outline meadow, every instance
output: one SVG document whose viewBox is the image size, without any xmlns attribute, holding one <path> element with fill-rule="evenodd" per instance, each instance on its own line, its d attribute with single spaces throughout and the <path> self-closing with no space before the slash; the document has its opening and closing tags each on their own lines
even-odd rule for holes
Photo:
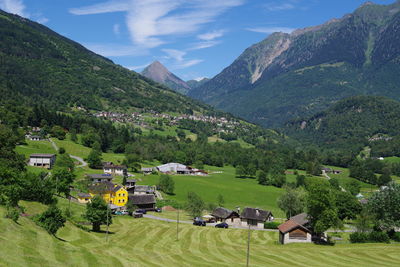
<svg viewBox="0 0 400 267">
<path fill-rule="evenodd" d="M 219 229 L 180 224 L 179 229 L 179 241 L 176 237 L 176 224 L 157 221 L 145 218 L 137 219 L 127 216 L 114 217 L 107 242 L 105 233 L 95 233 L 83 230 L 68 222 L 65 227 L 59 230 L 56 237 L 51 236 L 27 217 L 21 217 L 18 224 L 4 218 L 4 208 L 0 206 L 0 228 L 2 232 L 0 236 L 0 266 L 133 266 L 245 266 L 246 262 L 247 236 L 247 231 L 238 229 Z M 323 246 L 311 244 L 300 244 L 278 245 L 278 232 L 256 231 L 251 231 L 250 266 L 397 266 L 400 260 L 400 244 L 337 244 L 333 246 Z M 23 202 L 26 212 L 30 215 L 43 211 L 46 207 L 38 203 Z M 79 210 L 74 202 L 74 211 Z"/>
</svg>

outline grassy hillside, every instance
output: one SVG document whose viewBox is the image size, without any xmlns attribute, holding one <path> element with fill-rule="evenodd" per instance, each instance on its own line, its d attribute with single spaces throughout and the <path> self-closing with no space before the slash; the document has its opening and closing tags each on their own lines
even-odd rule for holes
<svg viewBox="0 0 400 267">
<path fill-rule="evenodd" d="M 0 228 L 2 232 L 0 239 L 0 266 L 7 266 L 141 266 L 240 266 L 246 264 L 246 251 L 247 231 L 235 229 L 218 229 L 188 225 L 180 225 L 180 239 L 176 241 L 176 225 L 172 223 L 161 222 L 148 219 L 134 219 L 130 217 L 122 217 L 114 218 L 114 224 L 111 224 L 108 244 L 103 233 L 93 233 L 82 230 L 69 223 L 59 231 L 56 238 L 51 236 L 27 218 L 21 218 L 18 225 L 4 218 L 4 209 L 0 207 Z M 251 236 L 250 257 L 250 265 L 255 266 L 360 266 L 396 266 L 400 259 L 400 244 L 337 244 L 333 246 L 319 246 L 311 244 L 277 245 L 278 232 L 253 231 Z M 33 214 L 44 209 L 41 205 L 30 203 L 24 203 L 27 208 L 27 213 Z"/>
</svg>

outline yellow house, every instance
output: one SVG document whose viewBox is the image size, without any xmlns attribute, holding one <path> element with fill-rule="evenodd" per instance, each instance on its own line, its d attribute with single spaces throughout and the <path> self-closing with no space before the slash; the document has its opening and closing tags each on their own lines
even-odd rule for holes
<svg viewBox="0 0 400 267">
<path fill-rule="evenodd" d="M 101 195 L 107 204 L 108 203 L 113 204 L 121 207 L 126 205 L 128 201 L 128 192 L 122 186 L 107 182 L 102 182 L 104 183 L 100 183 L 90 186 L 89 189 L 89 193 L 92 199 L 95 195 Z"/>
</svg>

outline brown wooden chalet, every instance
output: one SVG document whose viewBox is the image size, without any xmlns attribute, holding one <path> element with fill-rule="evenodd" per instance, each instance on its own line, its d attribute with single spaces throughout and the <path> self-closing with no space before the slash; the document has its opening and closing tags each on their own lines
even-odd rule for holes
<svg viewBox="0 0 400 267">
<path fill-rule="evenodd" d="M 215 218 L 216 222 L 225 222 L 229 224 L 234 224 L 240 222 L 240 215 L 236 212 L 232 210 L 227 209 L 222 207 L 218 207 L 213 211 L 211 215 Z"/>
<path fill-rule="evenodd" d="M 312 233 L 309 227 L 309 222 L 307 213 L 302 213 L 292 217 L 284 223 L 278 227 L 279 231 L 279 241 L 281 244 L 296 243 L 301 243 L 312 242 Z"/>
<path fill-rule="evenodd" d="M 132 201 L 132 204 L 136 206 L 140 209 L 150 210 L 154 210 L 155 208 L 156 200 L 154 195 L 152 194 L 147 194 L 145 195 L 129 195 L 129 201 Z"/>
<path fill-rule="evenodd" d="M 264 210 L 256 208 L 250 208 L 246 207 L 242 212 L 241 217 L 241 225 L 244 226 L 254 226 L 258 228 L 263 229 L 264 227 L 264 223 L 268 221 L 273 221 L 273 214 L 269 211 Z"/>
</svg>

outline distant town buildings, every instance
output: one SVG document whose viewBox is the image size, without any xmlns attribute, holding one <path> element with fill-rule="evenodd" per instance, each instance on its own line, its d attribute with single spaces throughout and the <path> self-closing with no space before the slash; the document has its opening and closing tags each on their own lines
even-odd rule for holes
<svg viewBox="0 0 400 267">
<path fill-rule="evenodd" d="M 56 159 L 56 155 L 54 154 L 31 154 L 30 156 L 28 165 L 31 166 L 40 167 L 50 169 L 54 166 Z"/>
</svg>

